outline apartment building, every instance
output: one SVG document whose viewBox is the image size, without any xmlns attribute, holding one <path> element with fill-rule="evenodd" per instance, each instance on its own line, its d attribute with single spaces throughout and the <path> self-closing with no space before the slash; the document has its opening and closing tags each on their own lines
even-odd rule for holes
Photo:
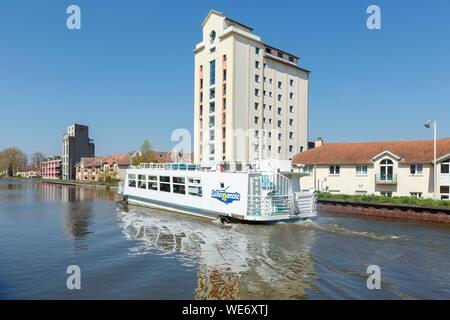
<svg viewBox="0 0 450 320">
<path fill-rule="evenodd" d="M 73 124 L 67 128 L 67 132 L 63 135 L 62 142 L 62 152 L 61 156 L 62 162 L 62 178 L 66 180 L 69 179 L 75 179 L 75 173 L 76 175 L 75 167 L 76 163 L 80 161 L 82 157 L 93 157 L 95 153 L 95 148 L 94 141 L 89 138 L 89 130 L 88 126 L 77 124 Z"/>
<path fill-rule="evenodd" d="M 308 81 L 310 72 L 298 65 L 299 58 L 295 55 L 276 48 L 262 41 L 261 37 L 253 33 L 252 28 L 229 18 L 217 11 L 210 11 L 202 24 L 203 38 L 195 47 L 194 144 L 194 162 L 217 162 L 224 161 L 237 164 L 249 163 L 259 159 L 270 159 L 290 160 L 299 152 L 307 149 L 308 125 Z"/>
<path fill-rule="evenodd" d="M 93 181 L 118 180 L 125 180 L 126 169 L 131 165 L 131 156 L 128 154 L 115 154 L 104 157 L 83 157 L 76 165 L 76 180 Z"/>
<path fill-rule="evenodd" d="M 339 194 L 370 194 L 390 196 L 409 196 L 421 198 L 433 198 L 446 200 L 450 199 L 450 139 L 437 140 L 437 179 L 434 178 L 434 152 L 433 141 L 429 140 L 421 141 L 368 142 L 356 143 L 337 143 L 320 145 L 310 150 L 297 154 L 293 161 L 295 165 L 300 166 L 308 176 L 302 177 L 300 181 L 302 188 L 306 190 L 311 189 Z"/>
<path fill-rule="evenodd" d="M 61 179 L 62 175 L 62 162 L 61 157 L 57 156 L 56 156 L 46 161 L 41 161 L 40 166 L 41 177 L 45 179 Z"/>
</svg>

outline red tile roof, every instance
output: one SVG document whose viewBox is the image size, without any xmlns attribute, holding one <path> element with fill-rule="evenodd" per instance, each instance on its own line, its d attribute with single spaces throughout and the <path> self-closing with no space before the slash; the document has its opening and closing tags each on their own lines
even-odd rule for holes
<svg viewBox="0 0 450 320">
<path fill-rule="evenodd" d="M 371 163 L 371 159 L 383 152 L 387 151 L 400 157 L 402 163 L 433 163 L 433 140 L 418 140 L 416 141 L 401 141 L 379 142 L 336 143 L 329 144 L 325 144 L 319 147 L 297 154 L 292 161 L 295 164 L 367 164 Z M 445 139 L 441 139 L 437 141 L 437 159 L 450 153 L 450 138 Z"/>
</svg>

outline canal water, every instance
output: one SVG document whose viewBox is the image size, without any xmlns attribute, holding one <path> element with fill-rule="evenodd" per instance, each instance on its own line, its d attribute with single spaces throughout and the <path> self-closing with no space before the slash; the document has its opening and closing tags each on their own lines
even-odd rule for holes
<svg viewBox="0 0 450 320">
<path fill-rule="evenodd" d="M 224 226 L 217 222 L 156 210 L 138 207 L 122 208 L 114 191 L 17 181 L 0 180 L 0 299 L 217 299 L 450 299 L 450 227 L 443 225 L 335 216 L 322 213 L 314 221 L 266 226 L 235 224 Z M 78 265 L 81 271 L 81 290 L 68 290 L 66 284 L 69 275 L 66 271 L 69 265 Z M 378 265 L 381 271 L 381 290 L 367 289 L 367 268 L 371 265 Z"/>
</svg>

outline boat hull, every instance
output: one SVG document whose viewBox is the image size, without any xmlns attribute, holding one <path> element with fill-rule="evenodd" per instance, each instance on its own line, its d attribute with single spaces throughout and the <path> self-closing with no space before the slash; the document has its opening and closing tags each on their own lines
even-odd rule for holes
<svg viewBox="0 0 450 320">
<path fill-rule="evenodd" d="M 183 205 L 179 205 L 155 200 L 152 200 L 134 196 L 129 196 L 124 199 L 128 204 L 174 212 L 186 215 L 199 217 L 213 220 L 222 217 L 229 218 L 230 221 L 237 222 L 255 224 L 270 224 L 282 222 L 296 222 L 313 218 L 316 215 L 291 215 L 269 216 L 254 216 L 228 215 L 223 213 L 204 210 Z"/>
</svg>

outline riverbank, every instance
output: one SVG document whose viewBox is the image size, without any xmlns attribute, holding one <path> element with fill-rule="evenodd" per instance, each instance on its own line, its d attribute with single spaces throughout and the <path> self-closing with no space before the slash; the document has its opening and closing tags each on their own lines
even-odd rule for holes
<svg viewBox="0 0 450 320">
<path fill-rule="evenodd" d="M 426 222 L 443 223 L 450 224 L 450 207 L 424 206 L 393 203 L 384 202 L 386 203 L 369 201 L 367 202 L 350 200 L 326 198 L 320 198 L 319 196 L 317 206 L 320 211 L 335 214 L 353 215 L 371 217 L 378 217 L 391 219 L 410 220 Z"/>
<path fill-rule="evenodd" d="M 90 181 L 68 180 L 51 179 L 37 178 L 30 178 L 30 179 L 19 177 L 4 177 L 1 179 L 9 179 L 16 180 L 29 181 L 37 183 L 44 183 L 64 185 L 73 186 L 92 187 L 116 191 L 118 188 L 118 182 L 116 181 L 111 182 L 97 181 Z"/>
</svg>

